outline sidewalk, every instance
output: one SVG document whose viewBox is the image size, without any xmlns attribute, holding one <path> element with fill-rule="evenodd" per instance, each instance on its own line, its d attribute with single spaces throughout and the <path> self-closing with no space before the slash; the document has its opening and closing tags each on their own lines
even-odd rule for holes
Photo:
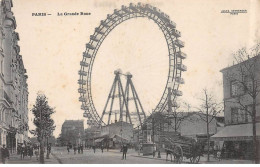
<svg viewBox="0 0 260 167">
<path fill-rule="evenodd" d="M 38 164 L 40 163 L 39 160 L 36 159 L 36 156 L 34 156 L 30 159 L 31 158 L 27 156 L 23 159 L 21 159 L 21 155 L 13 154 L 11 154 L 9 159 L 6 159 L 6 164 Z M 52 154 L 49 155 L 50 159 L 46 159 L 46 154 L 45 156 L 44 163 L 47 164 L 59 164 L 59 162 L 55 157 L 54 158 Z"/>
<path fill-rule="evenodd" d="M 205 155 L 201 157 L 200 158 L 199 164 L 254 164 L 254 162 L 250 160 L 244 160 L 228 159 L 223 159 L 219 161 L 211 156 L 209 162 L 207 162 L 207 155 Z M 166 161 L 166 155 L 165 153 L 161 153 L 161 158 L 157 158 L 158 154 L 156 154 L 154 158 L 152 155 L 148 156 L 143 156 L 141 152 L 139 156 L 138 153 L 130 153 L 130 156 L 142 158 L 144 158 L 158 160 Z M 185 158 L 185 156 L 182 163 L 190 163 L 190 160 Z M 170 155 L 169 157 L 168 155 L 168 161 L 172 160 L 171 159 Z M 174 163 L 173 161 L 172 163 Z"/>
</svg>

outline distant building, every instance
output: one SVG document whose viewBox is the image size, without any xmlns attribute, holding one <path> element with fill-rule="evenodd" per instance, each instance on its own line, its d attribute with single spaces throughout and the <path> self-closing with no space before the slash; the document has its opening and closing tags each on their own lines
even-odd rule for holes
<svg viewBox="0 0 260 167">
<path fill-rule="evenodd" d="M 18 143 L 29 142 L 28 135 L 28 90 L 26 70 L 23 63 L 22 57 L 20 54 L 20 48 L 18 44 L 19 39 L 19 35 L 16 31 L 15 33 L 16 25 L 17 27 L 15 18 L 11 9 L 13 7 L 12 0 L 0 0 L 0 145 L 5 144 L 11 152 L 15 152 L 17 148 Z"/>
<path fill-rule="evenodd" d="M 243 64 L 240 63 L 223 69 L 221 71 L 223 75 L 224 104 L 225 128 L 218 133 L 216 135 L 212 136 L 212 140 L 224 141 L 223 149 L 223 153 L 225 157 L 230 158 L 236 158 L 243 159 L 241 158 L 249 159 L 253 158 L 253 145 L 252 138 L 253 134 L 252 125 L 252 119 L 249 113 L 237 102 L 238 97 L 245 108 L 246 107 L 248 111 L 252 110 L 252 105 L 253 101 L 248 92 L 243 89 L 238 81 L 238 80 L 243 79 L 245 84 L 250 88 L 250 84 L 252 84 L 249 79 L 249 74 L 242 76 L 240 72 L 241 68 Z M 258 85 L 260 82 L 260 56 L 258 55 L 241 63 L 246 63 L 250 64 L 255 63 L 254 71 Z M 257 104 L 256 109 L 256 133 L 259 143 L 260 135 L 260 95 L 258 95 L 256 100 Z M 231 78 L 227 76 L 234 76 Z M 260 84 L 258 88 L 259 90 Z"/>
<path fill-rule="evenodd" d="M 61 138 L 63 144 L 65 144 L 65 145 L 69 143 L 74 144 L 82 144 L 84 140 L 83 140 L 85 135 L 84 130 L 84 121 L 82 120 L 65 120 L 65 121 L 62 126 L 60 138 Z"/>
<path fill-rule="evenodd" d="M 134 140 L 143 143 L 152 143 L 154 137 L 154 143 L 160 143 L 159 136 L 164 135 L 162 136 L 174 137 L 175 135 L 179 135 L 192 138 L 206 143 L 207 139 L 207 126 L 206 122 L 201 119 L 201 117 L 205 117 L 207 115 L 197 112 L 178 112 L 177 120 L 179 120 L 180 121 L 176 121 L 176 129 L 175 126 L 175 121 L 174 117 L 170 116 L 169 118 L 167 114 L 157 113 L 155 113 L 154 120 L 154 126 L 152 122 L 152 117 L 151 115 L 148 119 L 148 123 L 143 128 L 143 134 L 139 133 L 138 135 L 137 131 L 135 128 L 135 133 Z M 224 127 L 224 121 L 223 117 L 219 116 L 212 119 L 212 120 L 209 124 L 209 135 L 211 136 L 215 134 Z M 217 143 L 211 142 L 211 146 L 213 149 L 214 144 L 220 145 Z M 209 115 L 209 119 L 213 118 Z M 168 124 L 168 120 L 170 120 L 170 124 Z M 182 119 L 179 118 L 184 118 Z"/>
<path fill-rule="evenodd" d="M 107 147 L 107 146 L 111 148 L 118 148 L 120 147 L 122 143 L 129 143 L 133 142 L 133 125 L 129 123 L 121 121 L 113 123 L 102 127 L 99 133 L 95 135 L 95 144 L 102 144 Z"/>
</svg>

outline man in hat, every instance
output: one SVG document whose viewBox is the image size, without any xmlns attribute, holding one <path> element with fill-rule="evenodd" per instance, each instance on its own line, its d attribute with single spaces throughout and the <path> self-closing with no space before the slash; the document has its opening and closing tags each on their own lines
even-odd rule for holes
<svg viewBox="0 0 260 167">
<path fill-rule="evenodd" d="M 123 159 L 127 160 L 126 159 L 126 156 L 128 148 L 126 144 L 123 144 L 122 150 L 123 154 L 122 160 Z"/>
<path fill-rule="evenodd" d="M 6 158 L 10 159 L 9 158 L 9 152 L 7 148 L 5 146 L 4 144 L 0 151 L 1 159 L 1 161 L 4 165 L 5 163 Z"/>
</svg>

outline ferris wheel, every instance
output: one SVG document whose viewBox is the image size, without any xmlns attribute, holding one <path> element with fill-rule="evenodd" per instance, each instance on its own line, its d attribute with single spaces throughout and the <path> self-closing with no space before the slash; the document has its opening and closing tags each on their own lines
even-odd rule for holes
<svg viewBox="0 0 260 167">
<path fill-rule="evenodd" d="M 113 14 L 108 14 L 106 19 L 101 21 L 99 26 L 95 28 L 94 34 L 90 36 L 90 41 L 86 45 L 86 49 L 83 53 L 82 61 L 80 61 L 80 70 L 78 71 L 79 77 L 78 83 L 79 87 L 78 91 L 80 95 L 79 100 L 81 103 L 81 108 L 84 112 L 83 116 L 88 118 L 87 124 L 91 126 L 99 126 L 106 123 L 102 122 L 100 124 L 100 117 L 94 105 L 91 90 L 91 80 L 92 70 L 94 63 L 95 58 L 98 51 L 101 45 L 104 40 L 113 29 L 121 23 L 130 19 L 135 18 L 144 17 L 152 20 L 158 25 L 160 29 L 163 33 L 168 47 L 169 61 L 169 65 L 168 76 L 165 88 L 160 100 L 156 106 L 153 112 L 164 112 L 168 110 L 167 100 L 168 96 L 168 91 L 170 87 L 172 97 L 173 105 L 177 105 L 176 103 L 176 99 L 178 96 L 182 96 L 182 92 L 178 89 L 180 84 L 184 84 L 184 80 L 182 77 L 182 72 L 186 71 L 187 67 L 183 64 L 183 60 L 188 56 L 180 50 L 184 47 L 184 42 L 178 39 L 181 37 L 181 32 L 176 29 L 176 23 L 170 20 L 170 17 L 159 9 L 148 4 L 139 3 L 136 5 L 131 2 L 129 6 L 122 6 L 120 10 L 115 9 Z"/>
</svg>

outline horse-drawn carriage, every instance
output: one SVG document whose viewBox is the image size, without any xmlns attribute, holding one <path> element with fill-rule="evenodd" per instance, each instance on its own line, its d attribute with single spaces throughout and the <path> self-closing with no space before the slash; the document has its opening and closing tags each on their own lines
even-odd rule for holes
<svg viewBox="0 0 260 167">
<path fill-rule="evenodd" d="M 174 157 L 174 161 L 177 163 L 182 163 L 184 157 L 191 160 L 189 161 L 192 163 L 198 163 L 200 159 L 200 155 L 201 157 L 203 154 L 203 149 L 201 143 L 197 142 L 193 139 L 191 138 L 178 135 L 177 136 L 171 137 L 164 137 L 164 141 L 166 154 L 167 155 L 166 160 L 167 160 L 169 153 L 172 161 L 172 156 Z"/>
</svg>

